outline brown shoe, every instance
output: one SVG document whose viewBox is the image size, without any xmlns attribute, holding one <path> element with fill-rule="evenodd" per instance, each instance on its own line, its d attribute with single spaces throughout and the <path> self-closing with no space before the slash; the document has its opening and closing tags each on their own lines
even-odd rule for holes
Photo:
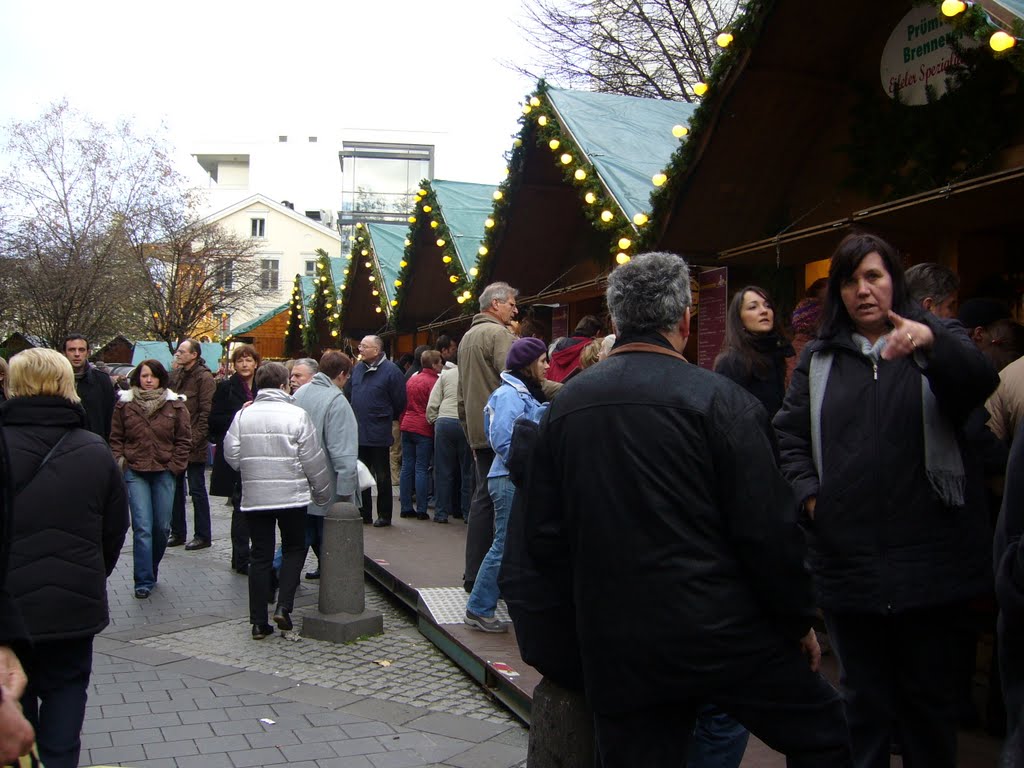
<svg viewBox="0 0 1024 768">
<path fill-rule="evenodd" d="M 189 543 L 184 546 L 185 550 L 190 551 L 198 550 L 208 548 L 211 546 L 211 542 L 207 540 L 198 537 L 194 537 Z"/>
</svg>

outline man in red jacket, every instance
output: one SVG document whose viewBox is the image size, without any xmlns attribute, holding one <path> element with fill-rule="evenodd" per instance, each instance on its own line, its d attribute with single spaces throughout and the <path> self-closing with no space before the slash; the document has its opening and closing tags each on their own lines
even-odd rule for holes
<svg viewBox="0 0 1024 768">
<path fill-rule="evenodd" d="M 406 381 L 407 397 L 407 406 L 400 423 L 402 447 L 402 465 L 400 479 L 400 517 L 405 518 L 429 519 L 427 508 L 429 496 L 429 467 L 433 452 L 434 427 L 427 421 L 426 410 L 429 398 L 443 365 L 440 352 L 428 349 L 421 354 L 422 370 Z M 414 475 L 416 502 L 418 510 L 414 510 L 412 500 Z"/>
</svg>

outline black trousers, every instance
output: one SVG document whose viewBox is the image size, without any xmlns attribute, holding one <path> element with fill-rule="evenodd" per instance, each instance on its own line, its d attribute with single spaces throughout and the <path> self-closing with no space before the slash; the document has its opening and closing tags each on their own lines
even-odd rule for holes
<svg viewBox="0 0 1024 768">
<path fill-rule="evenodd" d="M 233 570 L 247 569 L 250 559 L 250 539 L 247 514 L 242 512 L 240 508 L 241 498 L 241 485 L 236 485 L 231 497 L 232 510 L 231 525 L 231 537 L 232 545 L 231 566 Z"/>
<path fill-rule="evenodd" d="M 480 566 L 492 543 L 494 531 L 494 508 L 488 488 L 487 476 L 496 453 L 489 448 L 473 449 L 475 485 L 474 495 L 471 502 L 467 533 L 465 559 L 464 584 L 467 592 L 471 590 Z"/>
<path fill-rule="evenodd" d="M 734 686 L 717 689 L 712 687 L 696 691 L 693 699 L 667 703 L 660 702 L 623 714 L 595 714 L 595 728 L 602 768 L 667 768 L 686 765 L 689 744 L 699 706 L 710 701 L 734 717 L 771 748 L 786 755 L 789 768 L 850 768 L 851 764 L 849 737 L 840 696 L 820 674 L 812 672 L 794 643 L 792 648 L 768 654 L 753 674 Z"/>
<path fill-rule="evenodd" d="M 377 517 L 382 520 L 391 521 L 393 508 L 392 485 L 390 466 L 390 449 L 386 446 L 366 446 L 360 445 L 358 449 L 358 457 L 367 467 L 373 475 L 377 485 Z M 372 494 L 371 490 L 362 491 L 361 508 L 361 513 L 364 520 L 372 520 Z"/>
<path fill-rule="evenodd" d="M 77 768 L 81 745 L 81 732 L 85 714 L 88 684 L 91 673 L 93 636 L 83 638 L 35 642 L 26 669 L 28 684 L 21 699 L 24 714 L 35 730 L 38 748 L 44 765 L 54 768 Z"/>
<path fill-rule="evenodd" d="M 185 541 L 187 537 L 186 490 L 185 483 L 187 476 L 188 494 L 191 496 L 194 514 L 194 537 L 212 542 L 210 504 L 207 492 L 205 474 L 206 462 L 190 462 L 185 473 L 177 477 L 174 504 L 172 508 L 171 533 Z"/>
<path fill-rule="evenodd" d="M 279 578 L 278 605 L 290 611 L 293 607 L 294 596 L 298 586 L 307 549 L 305 541 L 306 521 L 306 507 L 295 507 L 270 510 L 246 512 L 252 541 L 248 577 L 250 617 L 250 623 L 262 625 L 267 624 L 267 602 L 270 590 L 272 565 L 275 551 L 275 525 L 280 529 L 283 555 Z"/>
<path fill-rule="evenodd" d="M 955 656 L 958 629 L 954 620 L 963 609 L 959 604 L 906 611 L 895 615 L 874 615 L 826 612 L 825 619 L 831 641 L 840 663 L 840 683 L 850 729 L 855 765 L 859 768 L 889 767 L 889 751 L 893 724 L 897 724 L 902 749 L 903 765 L 907 768 L 955 768 L 957 723 L 955 693 Z"/>
</svg>

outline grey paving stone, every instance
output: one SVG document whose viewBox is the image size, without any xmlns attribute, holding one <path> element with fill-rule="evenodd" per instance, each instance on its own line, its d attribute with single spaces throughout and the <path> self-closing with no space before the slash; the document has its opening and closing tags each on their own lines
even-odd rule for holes
<svg viewBox="0 0 1024 768">
<path fill-rule="evenodd" d="M 132 764 L 132 768 L 176 768 L 176 763 L 174 759 L 170 757 L 166 758 L 150 759 L 148 760 L 138 761 Z"/>
<path fill-rule="evenodd" d="M 142 688 L 140 683 L 135 680 L 130 682 L 119 682 L 94 684 L 94 689 L 97 693 L 102 695 L 111 694 L 122 694 L 130 692 L 134 693 L 141 692 Z"/>
<path fill-rule="evenodd" d="M 165 741 L 159 728 L 142 728 L 129 731 L 122 731 L 111 734 L 112 746 L 120 746 L 136 744 L 140 745 L 148 743 L 159 742 Z"/>
<path fill-rule="evenodd" d="M 283 763 L 288 761 L 281 752 L 281 751 L 275 748 L 265 748 L 234 752 L 229 754 L 231 760 L 236 768 L 252 768 L 255 766 L 263 766 Z"/>
<path fill-rule="evenodd" d="M 121 672 L 115 673 L 115 680 L 117 683 L 128 682 L 142 682 L 155 681 L 159 679 L 155 670 L 149 669 L 140 670 L 136 669 L 129 672 Z"/>
<path fill-rule="evenodd" d="M 518 747 L 524 750 L 528 749 L 529 735 L 529 730 L 524 727 L 512 727 L 507 730 L 488 740 L 513 746 Z"/>
<path fill-rule="evenodd" d="M 313 760 L 329 758 L 338 755 L 328 743 L 319 742 L 321 743 L 307 743 L 289 746 L 281 746 L 281 752 L 288 758 L 289 762 L 304 760 Z"/>
<path fill-rule="evenodd" d="M 155 727 L 159 728 L 180 725 L 181 721 L 177 714 L 173 713 L 155 713 L 157 714 L 139 715 L 131 718 L 131 724 L 133 728 L 144 728 Z"/>
<path fill-rule="evenodd" d="M 166 741 L 203 738 L 214 735 L 211 727 L 205 723 L 192 724 L 175 726 L 170 726 L 163 729 L 163 736 Z"/>
<path fill-rule="evenodd" d="M 277 713 L 268 705 L 264 704 L 250 707 L 229 707 L 224 710 L 231 720 L 247 720 L 251 717 L 258 719 L 268 717 L 272 720 L 277 720 Z"/>
<path fill-rule="evenodd" d="M 123 730 L 130 730 L 133 726 L 130 717 L 123 717 L 99 718 L 86 718 L 83 724 L 82 733 L 106 733 Z"/>
<path fill-rule="evenodd" d="M 191 740 L 179 740 L 166 742 L 152 743 L 143 745 L 148 758 L 152 759 L 185 757 L 199 754 L 195 743 Z"/>
<path fill-rule="evenodd" d="M 234 768 L 234 765 L 226 753 L 221 754 L 205 755 L 200 755 L 192 757 L 182 757 L 176 758 L 177 768 Z"/>
<path fill-rule="evenodd" d="M 236 674 L 217 679 L 219 683 L 261 693 L 272 693 L 296 686 L 296 681 L 286 678 L 255 672 L 240 672 Z"/>
<path fill-rule="evenodd" d="M 316 761 L 318 768 L 374 768 L 368 757 L 360 755 L 345 756 Z"/>
<path fill-rule="evenodd" d="M 523 760 L 524 755 L 521 749 L 496 742 L 487 742 L 476 746 L 445 761 L 447 764 L 461 768 L 511 768 L 520 764 Z"/>
<path fill-rule="evenodd" d="M 406 768 L 421 767 L 429 762 L 416 753 L 410 750 L 404 750 L 368 756 L 374 768 Z"/>
<path fill-rule="evenodd" d="M 223 709 L 199 709 L 194 711 L 181 711 L 178 714 L 183 724 L 206 723 L 223 722 L 231 720 Z"/>
<path fill-rule="evenodd" d="M 197 709 L 195 702 L 190 699 L 172 699 L 165 701 L 150 702 L 150 709 L 152 713 L 158 714 L 178 712 L 193 711 Z"/>
<path fill-rule="evenodd" d="M 101 733 L 83 733 L 81 736 L 81 747 L 84 749 L 91 749 L 99 747 L 108 747 L 112 746 L 111 734 L 106 731 Z"/>
<path fill-rule="evenodd" d="M 259 734 L 265 732 L 264 726 L 257 720 L 251 720 L 233 721 L 230 720 L 222 722 L 211 722 L 211 726 L 217 736 L 237 734 Z"/>
<path fill-rule="evenodd" d="M 342 726 L 342 730 L 351 738 L 359 738 L 373 736 L 380 736 L 393 734 L 394 732 L 388 724 L 379 722 L 367 722 L 365 723 L 359 723 L 349 724 Z"/>
<path fill-rule="evenodd" d="M 475 742 L 482 742 L 492 738 L 510 727 L 468 718 L 438 713 L 432 713 L 423 717 L 405 723 L 406 727 Z"/>
<path fill-rule="evenodd" d="M 251 748 L 280 747 L 294 745 L 301 743 L 295 732 L 290 730 L 272 730 L 263 732 L 246 734 L 245 738 Z"/>
<path fill-rule="evenodd" d="M 339 756 L 358 755 L 368 755 L 387 751 L 380 741 L 371 737 L 330 742 L 330 745 Z"/>
<path fill-rule="evenodd" d="M 120 649 L 128 644 L 124 641 L 115 639 L 102 634 L 94 638 L 93 645 L 94 653 L 101 653 L 106 654 L 111 650 Z"/>
<path fill-rule="evenodd" d="M 389 750 L 411 750 L 429 762 L 442 762 L 473 747 L 473 742 L 448 737 L 437 734 L 427 734 L 416 732 L 409 732 L 390 737 L 379 737 L 380 742 Z"/>
<path fill-rule="evenodd" d="M 88 702 L 90 707 L 97 706 L 125 703 L 123 694 L 119 693 L 108 693 L 104 694 L 98 693 L 93 693 L 89 695 Z"/>
<path fill-rule="evenodd" d="M 242 706 L 241 696 L 215 696 L 215 697 L 205 698 L 196 697 L 193 701 L 197 709 L 204 710 L 221 709 Z"/>
<path fill-rule="evenodd" d="M 143 747 L 138 745 L 130 745 L 120 747 L 100 748 L 89 750 L 89 762 L 99 765 L 105 765 L 115 763 L 130 763 L 137 760 L 145 759 L 146 757 Z"/>
<path fill-rule="evenodd" d="M 333 709 L 347 706 L 359 701 L 364 697 L 359 696 L 334 689 L 302 684 L 277 692 L 277 696 L 295 701 Z"/>
<path fill-rule="evenodd" d="M 143 702 L 124 704 L 106 705 L 101 708 L 104 717 L 115 717 L 140 715 L 149 714 L 151 711 L 147 703 Z"/>
<path fill-rule="evenodd" d="M 148 691 L 143 690 L 136 692 L 127 692 L 122 695 L 125 703 L 145 702 L 149 703 L 170 701 L 170 697 L 167 691 L 162 690 Z"/>
<path fill-rule="evenodd" d="M 342 711 L 369 719 L 380 720 L 394 724 L 403 724 L 429 714 L 430 710 L 405 704 L 367 697 L 350 705 L 342 707 Z"/>
<path fill-rule="evenodd" d="M 228 752 L 242 750 L 250 750 L 252 746 L 243 735 L 229 735 L 227 736 L 214 736 L 206 738 L 195 739 L 195 744 L 199 751 L 204 754 L 220 752 Z"/>
<path fill-rule="evenodd" d="M 324 726 L 300 729 L 293 731 L 296 737 L 303 743 L 328 742 L 347 738 L 347 734 L 343 732 L 339 726 L 335 725 L 328 725 Z"/>
<path fill-rule="evenodd" d="M 206 680 L 215 680 L 240 672 L 237 668 L 200 659 L 190 658 L 166 664 L 163 668 L 164 670 L 178 672 L 191 677 Z"/>
<path fill-rule="evenodd" d="M 143 645 L 129 645 L 124 648 L 116 648 L 106 653 L 119 659 L 125 659 L 129 661 L 135 661 L 155 667 L 177 661 L 187 661 L 188 657 L 172 651 L 165 651 L 158 648 L 148 648 Z"/>
</svg>

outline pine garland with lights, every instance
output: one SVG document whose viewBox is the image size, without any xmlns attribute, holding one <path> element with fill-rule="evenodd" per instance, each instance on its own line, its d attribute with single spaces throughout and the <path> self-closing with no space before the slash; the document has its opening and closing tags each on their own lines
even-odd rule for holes
<svg viewBox="0 0 1024 768">
<path fill-rule="evenodd" d="M 310 356 L 319 357 L 323 350 L 331 345 L 333 340 L 339 336 L 338 321 L 339 317 L 338 306 L 339 302 L 331 270 L 330 258 L 325 250 L 318 248 L 316 252 L 317 258 L 315 272 L 313 278 L 314 286 L 310 303 L 305 309 L 307 314 L 304 325 L 303 334 L 304 345 Z"/>
<path fill-rule="evenodd" d="M 397 278 L 394 283 L 395 295 L 391 303 L 394 308 L 392 319 L 392 328 L 400 324 L 406 287 L 414 259 L 415 244 L 421 233 L 427 234 L 437 247 L 437 257 L 443 261 L 454 296 L 460 304 L 466 301 L 466 296 L 470 289 L 470 280 L 477 267 L 471 268 L 470 273 L 464 271 L 454 244 L 454 238 L 445 221 L 434 191 L 429 180 L 423 179 L 414 200 L 416 208 L 409 216 L 410 230 L 405 242 L 405 248 Z"/>
<path fill-rule="evenodd" d="M 301 280 L 301 275 L 296 275 L 293 282 L 293 288 L 290 300 L 288 323 L 285 336 L 285 353 L 291 358 L 302 356 L 305 351 L 303 346 L 304 314 Z"/>
<path fill-rule="evenodd" d="M 383 315 L 382 326 L 391 327 L 392 319 L 385 292 L 382 290 L 384 277 L 377 268 L 377 261 L 367 226 L 361 222 L 355 224 L 355 236 L 350 251 L 346 256 L 347 264 L 344 269 L 344 282 L 339 294 L 339 303 L 337 325 L 340 334 L 345 327 L 346 311 L 351 302 L 357 276 L 362 271 L 369 270 L 368 280 L 376 285 L 369 290 L 377 291 L 378 313 Z M 369 267 L 364 266 L 368 261 Z"/>
</svg>

